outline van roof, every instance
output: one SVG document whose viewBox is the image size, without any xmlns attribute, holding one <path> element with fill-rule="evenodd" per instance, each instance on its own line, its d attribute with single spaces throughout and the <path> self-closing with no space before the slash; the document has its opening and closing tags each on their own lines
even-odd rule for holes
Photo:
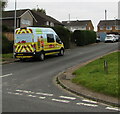
<svg viewBox="0 0 120 114">
<path fill-rule="evenodd" d="M 40 27 L 26 27 L 22 28 L 18 28 L 15 30 L 26 29 L 39 30 L 39 29 L 43 32 L 55 32 L 52 28 Z"/>
</svg>

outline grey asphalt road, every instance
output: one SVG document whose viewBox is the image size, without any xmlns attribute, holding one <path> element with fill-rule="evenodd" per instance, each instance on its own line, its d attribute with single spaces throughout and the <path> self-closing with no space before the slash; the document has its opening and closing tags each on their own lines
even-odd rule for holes
<svg viewBox="0 0 120 114">
<path fill-rule="evenodd" d="M 53 56 L 47 57 L 45 61 L 34 61 L 34 60 L 23 62 L 15 62 L 10 64 L 6 64 L 2 66 L 3 73 L 2 74 L 2 109 L 3 112 L 113 112 L 117 111 L 116 108 L 99 103 L 87 100 L 84 98 L 74 95 L 73 94 L 66 91 L 59 87 L 53 80 L 56 75 L 60 72 L 63 71 L 68 68 L 78 64 L 81 64 L 87 61 L 102 55 L 118 49 L 118 43 L 100 43 L 92 45 L 77 48 L 68 50 L 67 49 L 64 56 L 57 57 L 59 56 Z"/>
</svg>

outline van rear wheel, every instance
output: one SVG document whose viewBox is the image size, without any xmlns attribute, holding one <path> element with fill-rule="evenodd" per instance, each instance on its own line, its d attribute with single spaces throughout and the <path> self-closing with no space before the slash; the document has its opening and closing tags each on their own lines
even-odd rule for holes
<svg viewBox="0 0 120 114">
<path fill-rule="evenodd" d="M 45 55 L 42 51 L 39 56 L 39 60 L 44 61 L 45 59 Z"/>
</svg>

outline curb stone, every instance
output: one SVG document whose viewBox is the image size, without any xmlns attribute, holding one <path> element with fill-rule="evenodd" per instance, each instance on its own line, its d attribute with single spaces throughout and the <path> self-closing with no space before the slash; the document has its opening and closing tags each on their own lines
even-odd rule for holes
<svg viewBox="0 0 120 114">
<path fill-rule="evenodd" d="M 15 62 L 19 60 L 20 59 L 14 59 L 10 60 L 2 61 L 0 64 L 7 64 Z"/>
</svg>

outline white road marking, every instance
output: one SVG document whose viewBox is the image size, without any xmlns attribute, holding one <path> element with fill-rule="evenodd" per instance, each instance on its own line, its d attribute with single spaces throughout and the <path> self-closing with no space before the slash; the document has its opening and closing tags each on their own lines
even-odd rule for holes
<svg viewBox="0 0 120 114">
<path fill-rule="evenodd" d="M 18 95 L 21 93 L 14 93 L 12 94 Z"/>
<path fill-rule="evenodd" d="M 53 94 L 43 93 L 39 92 L 35 94 L 41 95 L 48 96 L 53 96 Z"/>
<path fill-rule="evenodd" d="M 15 90 L 18 92 L 22 92 L 24 90 Z"/>
<path fill-rule="evenodd" d="M 98 102 L 94 101 L 85 99 L 81 101 L 92 103 L 96 104 Z"/>
<path fill-rule="evenodd" d="M 21 92 L 25 93 L 29 93 L 29 91 L 24 90 Z"/>
<path fill-rule="evenodd" d="M 15 90 L 18 92 L 29 93 L 33 93 L 35 92 L 24 90 Z"/>
<path fill-rule="evenodd" d="M 34 97 L 34 98 L 38 96 L 28 95 L 30 97 Z"/>
<path fill-rule="evenodd" d="M 54 99 L 51 100 L 54 101 L 65 103 L 69 103 L 71 101 L 66 100 Z"/>
<path fill-rule="evenodd" d="M 9 77 L 7 76 L 12 76 L 14 74 L 11 73 L 9 74 L 5 74 L 7 75 L 0 76 L 0 78 Z"/>
<path fill-rule="evenodd" d="M 39 99 L 45 99 L 47 97 L 39 97 Z"/>
<path fill-rule="evenodd" d="M 98 107 L 98 105 L 89 104 L 85 103 L 76 103 L 77 105 L 81 105 L 93 107 Z"/>
<path fill-rule="evenodd" d="M 15 95 L 21 95 L 22 96 L 24 94 L 18 93 L 12 93 Z"/>
<path fill-rule="evenodd" d="M 24 94 L 18 93 L 7 92 L 9 93 L 8 94 L 18 95 L 22 95 Z"/>
<path fill-rule="evenodd" d="M 30 97 L 33 95 L 28 95 Z"/>
<path fill-rule="evenodd" d="M 33 95 L 28 95 L 30 97 Z"/>
<path fill-rule="evenodd" d="M 12 94 L 12 92 L 8 92 L 8 94 Z"/>
<path fill-rule="evenodd" d="M 70 99 L 71 100 L 75 100 L 77 98 L 65 96 L 58 96 L 61 98 Z"/>
<path fill-rule="evenodd" d="M 116 107 L 106 107 L 106 109 L 111 110 L 120 111 L 120 109 Z"/>
</svg>

